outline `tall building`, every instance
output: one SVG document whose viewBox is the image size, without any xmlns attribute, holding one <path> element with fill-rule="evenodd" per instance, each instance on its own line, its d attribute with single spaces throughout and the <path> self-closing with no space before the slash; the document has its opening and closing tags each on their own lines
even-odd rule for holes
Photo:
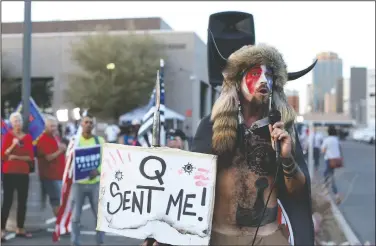
<svg viewBox="0 0 376 246">
<path fill-rule="evenodd" d="M 375 69 L 370 69 L 369 71 L 368 69 L 367 80 L 367 125 L 370 126 L 375 126 Z"/>
<path fill-rule="evenodd" d="M 349 96 L 350 104 L 350 114 L 352 119 L 356 120 L 358 125 L 363 125 L 367 124 L 367 109 L 366 105 L 367 85 L 367 68 L 363 67 L 352 67 L 350 73 L 350 98 Z"/>
<path fill-rule="evenodd" d="M 350 103 L 349 99 L 350 95 L 350 79 L 346 78 L 347 79 L 343 79 L 343 113 L 346 115 L 350 115 Z"/>
<path fill-rule="evenodd" d="M 307 84 L 306 95 L 306 101 L 305 112 L 303 113 L 308 113 L 312 112 L 313 108 L 313 85 L 311 84 Z"/>
<path fill-rule="evenodd" d="M 324 99 L 326 93 L 330 93 L 331 89 L 336 88 L 336 84 L 338 79 L 342 78 L 342 61 L 336 53 L 330 52 L 322 52 L 315 57 L 318 61 L 316 65 L 313 70 L 313 112 L 324 112 Z"/>
<path fill-rule="evenodd" d="M 294 90 L 286 90 L 286 92 L 287 100 L 290 106 L 292 106 L 295 111 L 295 112 L 299 114 L 299 95 L 298 91 Z"/>
<path fill-rule="evenodd" d="M 328 114 L 335 113 L 336 113 L 337 107 L 336 103 L 337 101 L 336 93 L 335 89 L 332 89 L 329 93 L 325 93 L 324 100 L 324 113 Z"/>
<path fill-rule="evenodd" d="M 336 103 L 336 113 L 343 113 L 343 99 L 344 95 L 343 90 L 344 89 L 343 86 L 344 79 L 342 78 L 340 78 L 339 80 L 338 78 L 335 89 Z"/>
</svg>

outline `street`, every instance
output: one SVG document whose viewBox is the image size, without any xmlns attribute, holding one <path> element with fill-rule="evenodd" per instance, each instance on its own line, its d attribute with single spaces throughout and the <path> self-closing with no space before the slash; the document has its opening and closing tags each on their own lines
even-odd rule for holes
<svg viewBox="0 0 376 246">
<path fill-rule="evenodd" d="M 344 141 L 342 146 L 345 157 L 345 167 L 335 173 L 338 188 L 344 199 L 339 208 L 346 220 L 361 242 L 369 241 L 373 245 L 375 242 L 375 181 L 375 146 L 356 142 Z M 51 245 L 52 241 L 51 232 L 54 226 L 54 222 L 52 218 L 52 214 L 50 211 L 49 219 L 46 220 L 46 229 L 40 230 L 34 233 L 34 239 L 24 239 L 12 238 L 12 233 L 8 237 L 10 240 L 5 245 Z M 84 245 L 94 245 L 95 222 L 89 206 L 85 204 L 82 219 L 81 243 Z M 140 245 L 141 241 L 129 238 L 125 238 L 111 234 L 105 236 L 105 245 Z M 56 245 L 70 245 L 70 236 L 64 235 Z M 320 168 L 321 175 L 324 167 L 323 159 Z"/>
<path fill-rule="evenodd" d="M 11 233 L 7 238 L 11 238 L 3 245 L 71 245 L 70 240 L 70 235 L 65 235 L 61 236 L 60 241 L 56 243 L 52 243 L 52 233 L 55 223 L 54 224 L 51 219 L 50 222 L 46 229 L 40 230 L 33 233 L 33 239 L 13 238 Z M 96 245 L 95 238 L 95 220 L 89 205 L 85 205 L 84 208 L 81 219 L 82 224 L 80 242 L 81 240 L 81 245 Z M 143 241 L 117 236 L 113 234 L 105 235 L 104 245 L 140 245 Z"/>
<path fill-rule="evenodd" d="M 345 167 L 335 172 L 335 179 L 339 191 L 343 197 L 342 203 L 338 206 L 344 217 L 353 231 L 361 242 L 369 241 L 373 246 L 375 243 L 375 145 L 369 145 L 365 143 L 359 143 L 351 141 L 344 141 L 341 142 L 344 155 L 344 166 Z M 320 166 L 320 173 L 322 176 L 324 169 L 323 159 Z"/>
</svg>

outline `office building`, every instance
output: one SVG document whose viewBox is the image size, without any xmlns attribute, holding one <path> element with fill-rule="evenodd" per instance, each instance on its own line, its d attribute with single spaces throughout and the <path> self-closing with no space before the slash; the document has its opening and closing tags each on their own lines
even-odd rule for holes
<svg viewBox="0 0 376 246">
<path fill-rule="evenodd" d="M 350 114 L 352 119 L 356 120 L 357 124 L 362 125 L 367 125 L 367 107 L 366 103 L 367 93 L 367 68 L 363 67 L 352 67 L 350 71 Z"/>
<path fill-rule="evenodd" d="M 375 69 L 369 69 L 367 75 L 367 125 L 370 126 L 375 126 Z"/>
<path fill-rule="evenodd" d="M 342 78 L 342 61 L 336 53 L 330 52 L 324 52 L 319 54 L 318 54 L 316 58 L 318 61 L 316 65 L 313 70 L 313 112 L 324 112 L 324 99 L 326 93 L 330 93 L 331 89 L 336 88 L 336 84 L 338 79 Z"/>
<path fill-rule="evenodd" d="M 76 42 L 88 35 L 98 34 L 98 26 L 104 26 L 110 35 L 128 35 L 130 29 L 137 35 L 149 34 L 161 43 L 161 47 L 156 47 L 164 50 L 165 56 L 165 103 L 167 107 L 186 117 L 183 128 L 188 136 L 193 136 L 201 118 L 210 113 L 213 101 L 218 95 L 218 90 L 210 86 L 208 81 L 206 44 L 193 32 L 186 32 L 174 31 L 160 18 L 137 18 L 133 19 L 87 20 L 65 21 L 33 22 L 32 32 L 31 77 L 50 78 L 53 82 L 53 89 L 52 108 L 55 113 L 59 109 L 72 109 L 79 105 L 73 105 L 67 101 L 63 92 L 67 89 L 69 79 L 67 75 L 80 69 L 71 59 L 70 51 L 72 42 Z M 2 51 L 5 55 L 2 62 L 11 67 L 10 73 L 12 77 L 22 78 L 23 22 L 15 23 L 2 23 Z M 150 97 L 150 93 L 143 95 L 146 99 Z"/>
<path fill-rule="evenodd" d="M 295 112 L 299 114 L 299 95 L 298 91 L 294 90 L 287 90 L 285 91 L 287 98 L 287 100 L 290 106 L 292 106 L 295 111 Z"/>
<path fill-rule="evenodd" d="M 344 80 L 345 79 L 341 78 L 339 80 L 338 78 L 335 89 L 336 103 L 336 113 L 343 113 L 343 93 L 344 95 L 343 88 L 343 84 Z"/>
<path fill-rule="evenodd" d="M 325 93 L 324 100 L 324 113 L 327 114 L 331 114 L 336 113 L 337 107 L 336 103 L 337 101 L 336 93 L 335 89 L 332 89 L 329 93 Z"/>
<path fill-rule="evenodd" d="M 350 79 L 346 78 L 344 79 L 343 80 L 343 113 L 346 115 L 350 115 L 350 99 L 349 101 L 350 93 Z"/>
<path fill-rule="evenodd" d="M 311 84 L 307 84 L 306 95 L 306 104 L 305 108 L 304 113 L 308 113 L 312 112 L 313 108 L 313 85 Z"/>
</svg>

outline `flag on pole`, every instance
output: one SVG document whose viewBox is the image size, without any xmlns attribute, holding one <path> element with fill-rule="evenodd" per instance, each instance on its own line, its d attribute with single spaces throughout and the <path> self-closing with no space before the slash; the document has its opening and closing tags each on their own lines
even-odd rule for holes
<svg viewBox="0 0 376 246">
<path fill-rule="evenodd" d="M 147 113 L 143 117 L 141 125 L 138 132 L 138 140 L 141 146 L 147 147 L 151 147 L 152 141 L 152 133 L 154 113 L 155 109 L 156 95 L 156 88 L 154 88 L 150 100 L 148 104 L 148 109 Z M 160 83 L 160 121 L 161 125 L 160 134 L 160 142 L 161 146 L 164 146 L 166 141 L 165 118 L 165 103 L 164 74 L 164 62 L 161 58 L 160 65 L 159 75 Z"/>
<path fill-rule="evenodd" d="M 39 109 L 34 100 L 30 97 L 29 102 L 30 104 L 29 108 L 30 112 L 29 119 L 29 128 L 28 126 L 29 133 L 32 137 L 33 142 L 33 146 L 37 146 L 36 145 L 45 129 L 45 124 L 43 116 Z M 22 102 L 20 102 L 20 103 L 16 109 L 16 112 L 20 112 L 21 114 L 22 108 Z"/>
<path fill-rule="evenodd" d="M 70 232 L 71 230 L 71 222 L 72 210 L 73 210 L 71 202 L 71 190 L 74 178 L 74 158 L 75 148 L 78 146 L 80 137 L 82 133 L 82 128 L 80 125 L 75 135 L 71 138 L 67 148 L 66 155 L 66 163 L 62 183 L 62 187 L 60 203 L 61 204 L 57 215 L 55 227 L 55 231 L 53 233 L 52 238 L 53 242 L 59 241 L 60 236 Z M 87 110 L 83 114 L 84 117 L 87 113 Z"/>
<path fill-rule="evenodd" d="M 2 119 L 1 120 L 1 144 L 2 142 L 3 137 L 10 129 L 9 125 Z"/>
</svg>

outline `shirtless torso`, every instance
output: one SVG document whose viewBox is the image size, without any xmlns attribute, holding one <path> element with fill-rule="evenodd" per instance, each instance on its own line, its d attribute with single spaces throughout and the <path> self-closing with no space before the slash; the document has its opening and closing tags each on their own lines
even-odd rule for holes
<svg viewBox="0 0 376 246">
<path fill-rule="evenodd" d="M 212 244 L 216 245 L 223 243 L 223 239 L 216 238 L 216 235 L 241 236 L 253 237 L 262 215 L 263 210 L 274 181 L 276 170 L 275 153 L 272 147 L 268 128 L 266 126 L 254 130 L 244 137 L 246 156 L 238 148 L 230 166 L 223 167 L 227 163 L 221 163 L 221 157 L 218 161 L 219 170 L 217 175 L 216 194 L 213 221 L 213 225 Z M 268 235 L 278 230 L 277 217 L 277 189 L 275 188 L 272 193 L 270 198 L 257 235 L 264 236 Z"/>
</svg>

